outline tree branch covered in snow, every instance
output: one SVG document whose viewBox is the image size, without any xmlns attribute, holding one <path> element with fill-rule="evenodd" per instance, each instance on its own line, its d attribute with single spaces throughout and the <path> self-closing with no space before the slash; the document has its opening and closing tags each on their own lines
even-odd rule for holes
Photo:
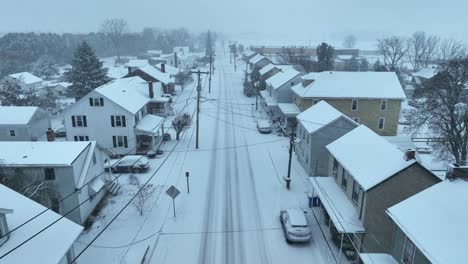
<svg viewBox="0 0 468 264">
<path fill-rule="evenodd" d="M 393 71 L 398 70 L 401 66 L 406 55 L 408 51 L 408 48 L 406 39 L 402 37 L 393 36 L 388 38 L 378 39 L 378 48 L 380 52 L 384 57 L 384 63 L 386 67 Z"/>
</svg>

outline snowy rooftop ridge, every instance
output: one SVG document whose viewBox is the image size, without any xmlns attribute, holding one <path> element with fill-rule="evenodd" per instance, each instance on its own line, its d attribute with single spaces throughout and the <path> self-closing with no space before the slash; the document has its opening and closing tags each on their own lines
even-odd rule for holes
<svg viewBox="0 0 468 264">
<path fill-rule="evenodd" d="M 436 67 L 432 67 L 430 68 L 424 68 L 412 74 L 413 77 L 421 77 L 426 79 L 430 79 L 431 78 L 437 74 L 438 70 Z"/>
<path fill-rule="evenodd" d="M 266 57 L 262 56 L 264 55 L 258 54 L 257 55 L 250 59 L 250 63 L 255 64 L 259 62 L 260 61 Z"/>
<path fill-rule="evenodd" d="M 255 55 L 255 52 L 251 50 L 245 50 L 242 54 L 247 57 L 252 56 L 254 53 Z"/>
<path fill-rule="evenodd" d="M 131 59 L 133 60 L 129 60 L 126 66 L 129 67 L 133 67 L 137 68 L 145 66 L 149 64 L 148 60 L 136 59 Z"/>
<path fill-rule="evenodd" d="M 467 257 L 465 252 L 468 247 L 468 225 L 466 221 L 468 218 L 468 210 L 465 209 L 468 202 L 468 182 L 460 179 L 452 181 L 445 181 L 437 184 L 387 209 L 387 213 L 390 217 L 433 264 L 454 264 Z"/>
<path fill-rule="evenodd" d="M 301 73 L 292 68 L 289 68 L 267 79 L 266 82 L 267 85 L 271 85 L 274 89 L 277 89 L 300 74 Z"/>
<path fill-rule="evenodd" d="M 26 84 L 30 84 L 43 81 L 42 79 L 28 72 L 20 72 L 22 73 L 17 73 L 9 75 L 10 77 L 23 82 Z"/>
<path fill-rule="evenodd" d="M 0 125 L 21 125 L 28 124 L 31 119 L 39 108 L 40 107 L 30 106 L 0 106 Z"/>
<path fill-rule="evenodd" d="M 331 71 L 329 72 L 322 72 L 318 74 L 315 73 L 311 76 L 315 81 L 305 87 L 301 85 L 295 85 L 292 89 L 298 96 L 308 98 L 365 98 L 388 99 L 397 99 L 401 100 L 406 99 L 406 96 L 396 74 L 393 72 L 341 72 Z"/>
<path fill-rule="evenodd" d="M 309 108 L 305 111 L 299 114 L 296 118 L 310 134 L 315 132 L 327 125 L 342 117 L 357 125 L 354 121 L 336 109 L 326 102 L 322 100 L 313 106 Z"/>
<path fill-rule="evenodd" d="M 37 263 L 37 262 L 50 264 L 55 263 L 59 263 L 73 244 L 83 229 L 83 227 L 63 217 L 53 225 L 5 257 L 0 261 L 3 263 Z M 60 218 L 61 216 L 50 210 L 43 213 L 47 208 L 4 186 L 0 184 L 0 208 L 5 208 L 12 209 L 13 213 L 6 215 L 7 222 L 10 230 L 12 230 L 41 213 L 40 215 L 12 233 L 9 238 L 0 248 L 0 257 L 11 250 L 33 235 L 45 228 L 50 224 Z"/>
<path fill-rule="evenodd" d="M 259 70 L 259 73 L 261 76 L 265 74 L 271 70 L 275 68 L 280 69 L 278 70 L 283 70 L 283 71 L 289 68 L 293 68 L 292 67 L 291 65 L 278 65 L 271 63 L 267 65 Z"/>
<path fill-rule="evenodd" d="M 148 64 L 144 66 L 137 69 L 140 70 L 151 76 L 164 84 L 174 83 L 174 80 L 169 73 L 165 72 L 164 73 L 158 69 Z"/>
<path fill-rule="evenodd" d="M 325 147 L 339 162 L 359 183 L 366 191 L 370 189 L 404 169 L 417 162 L 413 159 L 407 161 L 404 158 L 404 152 L 387 140 L 377 134 L 364 125 L 361 125 Z"/>
</svg>

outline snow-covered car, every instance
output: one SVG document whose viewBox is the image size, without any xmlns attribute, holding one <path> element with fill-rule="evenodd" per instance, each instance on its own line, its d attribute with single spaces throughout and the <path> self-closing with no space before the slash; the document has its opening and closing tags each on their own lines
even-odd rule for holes
<svg viewBox="0 0 468 264">
<path fill-rule="evenodd" d="M 140 155 L 130 155 L 122 158 L 113 163 L 110 164 L 110 170 L 114 173 L 125 173 L 127 172 L 140 173 L 148 169 L 149 167 L 149 162 L 148 158 L 145 157 Z M 106 164 L 105 169 L 107 171 L 109 171 L 109 164 Z"/>
<path fill-rule="evenodd" d="M 161 97 L 169 98 L 169 103 L 172 103 L 173 102 L 172 95 L 170 94 L 162 94 Z"/>
<path fill-rule="evenodd" d="M 66 137 L 66 132 L 65 127 L 61 127 L 54 130 L 55 137 Z"/>
<path fill-rule="evenodd" d="M 272 129 L 270 124 L 268 120 L 258 120 L 257 123 L 257 128 L 260 133 L 265 134 L 271 133 Z"/>
<path fill-rule="evenodd" d="M 423 154 L 428 154 L 432 153 L 432 148 L 428 146 L 420 146 L 416 147 L 417 152 Z"/>
<path fill-rule="evenodd" d="M 290 208 L 292 209 L 281 210 L 280 215 L 280 219 L 283 227 L 285 238 L 287 242 L 309 242 L 312 237 L 311 231 L 304 211 L 300 209 Z"/>
</svg>

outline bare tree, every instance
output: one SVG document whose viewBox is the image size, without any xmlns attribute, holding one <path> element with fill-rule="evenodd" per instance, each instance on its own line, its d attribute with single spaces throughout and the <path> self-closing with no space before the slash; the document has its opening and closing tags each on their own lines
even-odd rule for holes
<svg viewBox="0 0 468 264">
<path fill-rule="evenodd" d="M 384 62 L 385 66 L 389 68 L 390 70 L 394 71 L 398 70 L 401 66 L 404 58 L 408 50 L 407 43 L 406 39 L 402 37 L 393 36 L 388 38 L 378 39 L 378 48 L 381 53 L 384 57 Z"/>
<path fill-rule="evenodd" d="M 190 114 L 186 113 L 183 113 L 174 118 L 172 122 L 172 126 L 173 126 L 176 132 L 176 140 L 179 140 L 180 138 L 180 134 L 186 127 L 190 126 L 191 121 L 191 117 Z"/>
<path fill-rule="evenodd" d="M 149 184 L 145 185 L 141 184 L 139 178 L 138 178 L 133 175 L 130 176 L 130 180 L 134 182 L 139 191 L 135 198 L 132 202 L 132 204 L 136 209 L 139 213 L 141 217 L 144 213 L 147 202 L 151 199 L 154 193 L 157 189 L 153 184 Z"/>
<path fill-rule="evenodd" d="M 439 41 L 439 38 L 435 36 L 428 36 L 424 31 L 418 31 L 413 34 L 408 40 L 408 50 L 407 55 L 411 64 L 415 70 L 422 68 L 426 68 L 435 58 Z"/>
<path fill-rule="evenodd" d="M 440 43 L 439 48 L 439 52 L 438 57 L 441 62 L 446 62 L 453 59 L 457 59 L 466 56 L 467 48 L 466 44 L 462 42 L 452 39 L 445 39 Z"/>
<path fill-rule="evenodd" d="M 343 47 L 351 49 L 355 47 L 357 39 L 355 36 L 356 35 L 351 34 L 346 36 L 343 42 Z"/>
<path fill-rule="evenodd" d="M 128 24 L 127 21 L 121 18 L 113 18 L 111 19 L 107 19 L 102 23 L 101 28 L 101 32 L 102 32 L 107 35 L 112 42 L 117 53 L 118 59 L 119 61 L 120 59 L 120 52 L 121 44 L 123 37 L 123 35 L 127 32 L 128 28 Z"/>
<path fill-rule="evenodd" d="M 468 84 L 468 58 L 452 60 L 440 66 L 439 73 L 429 80 L 423 83 L 422 87 L 415 90 L 411 104 L 416 108 L 408 112 L 407 119 L 411 124 L 407 129 L 408 132 L 417 133 L 423 129 L 428 128 L 433 136 L 443 139 L 440 143 L 436 143 L 439 148 L 439 154 L 443 157 L 452 156 L 457 163 L 463 165 L 467 165 L 468 131 L 468 110 L 467 101 L 465 95 L 465 89 Z"/>
</svg>

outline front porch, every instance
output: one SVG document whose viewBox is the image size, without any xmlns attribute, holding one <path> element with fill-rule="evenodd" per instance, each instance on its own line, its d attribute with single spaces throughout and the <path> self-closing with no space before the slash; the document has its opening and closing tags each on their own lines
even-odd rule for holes
<svg viewBox="0 0 468 264">
<path fill-rule="evenodd" d="M 296 126 L 297 125 L 296 116 L 301 113 L 301 112 L 297 105 L 293 103 L 278 103 L 279 115 L 279 124 L 281 129 L 285 134 L 289 134 Z"/>
<path fill-rule="evenodd" d="M 159 97 L 152 99 L 150 103 L 147 105 L 147 109 L 149 114 L 161 116 L 165 117 L 170 115 L 173 114 L 172 108 L 170 104 L 170 99 L 167 97 Z"/>
<path fill-rule="evenodd" d="M 137 145 L 136 152 L 138 154 L 146 154 L 150 151 L 157 151 L 162 142 L 164 134 L 164 118 L 150 114 L 148 114 L 140 120 L 135 129 Z"/>
</svg>

